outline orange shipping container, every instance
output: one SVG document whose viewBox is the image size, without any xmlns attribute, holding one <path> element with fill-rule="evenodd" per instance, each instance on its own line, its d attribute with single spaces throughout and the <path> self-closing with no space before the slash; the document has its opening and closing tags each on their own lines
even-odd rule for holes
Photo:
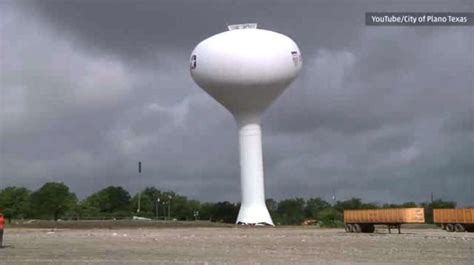
<svg viewBox="0 0 474 265">
<path fill-rule="evenodd" d="M 444 224 L 454 223 L 469 224 L 474 224 L 474 209 L 433 209 L 433 219 L 435 223 Z"/>
<path fill-rule="evenodd" d="M 424 208 L 397 208 L 395 209 L 379 209 L 357 210 L 344 210 L 344 223 L 375 224 L 391 224 L 414 223 L 425 223 L 424 214 Z"/>
</svg>

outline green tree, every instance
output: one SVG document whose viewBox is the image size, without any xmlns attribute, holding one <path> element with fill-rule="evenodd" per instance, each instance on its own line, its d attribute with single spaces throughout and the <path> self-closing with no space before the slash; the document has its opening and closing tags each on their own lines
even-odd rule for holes
<svg viewBox="0 0 474 265">
<path fill-rule="evenodd" d="M 175 218 L 179 220 L 194 220 L 193 214 L 194 212 L 195 211 L 199 209 L 199 203 L 196 201 L 191 201 L 189 200 L 184 196 L 177 195 L 171 199 L 171 211 L 170 213 L 172 218 Z"/>
<path fill-rule="evenodd" d="M 153 187 L 149 187 L 141 192 L 141 210 L 140 215 L 148 217 L 154 217 L 158 209 L 160 217 L 168 217 L 168 213 L 172 219 L 185 220 L 194 220 L 194 211 L 199 210 L 199 202 L 190 200 L 185 197 L 170 191 L 162 192 Z M 134 207 L 138 204 L 138 194 L 131 200 Z"/>
<path fill-rule="evenodd" d="M 415 208 L 420 207 L 416 204 L 418 203 L 412 202 L 406 202 L 402 204 L 401 207 L 402 208 Z"/>
<path fill-rule="evenodd" d="M 131 198 L 129 192 L 119 186 L 109 186 L 89 196 L 83 203 L 84 206 L 89 209 L 97 209 L 98 214 L 104 214 L 109 216 L 124 217 L 130 215 L 131 205 Z"/>
<path fill-rule="evenodd" d="M 75 215 L 77 219 L 88 218 L 94 218 L 100 216 L 100 212 L 99 208 L 95 207 L 91 205 L 87 204 L 83 201 L 84 202 L 79 203 L 75 209 L 74 215 Z"/>
<path fill-rule="evenodd" d="M 234 223 L 237 218 L 238 213 L 239 209 L 239 205 L 225 201 L 223 202 L 219 202 L 215 204 L 214 203 L 213 212 L 214 221 L 222 222 L 227 223 Z"/>
<path fill-rule="evenodd" d="M 69 187 L 62 183 L 49 182 L 45 184 L 38 190 L 31 194 L 31 205 L 37 217 L 46 217 L 50 218 L 53 217 L 55 221 L 58 219 L 65 213 L 72 208 L 77 204 L 77 198 L 75 194 L 69 191 Z"/>
<path fill-rule="evenodd" d="M 204 203 L 200 205 L 199 215 L 201 219 L 215 222 L 234 223 L 237 218 L 238 212 L 241 205 L 228 202 L 227 200 L 223 202 L 211 203 Z"/>
<path fill-rule="evenodd" d="M 343 223 L 343 217 L 342 213 L 331 207 L 326 208 L 322 209 L 318 216 L 322 226 L 327 227 L 337 227 L 342 225 Z"/>
<path fill-rule="evenodd" d="M 187 204 L 188 210 L 189 208 L 189 213 L 191 213 L 190 219 L 187 218 L 186 220 L 200 220 L 200 212 L 201 204 L 199 201 L 195 200 L 188 200 Z M 196 217 L 195 214 L 195 213 L 197 213 Z"/>
<path fill-rule="evenodd" d="M 296 198 L 294 199 L 289 199 L 281 201 L 278 204 L 277 212 L 276 223 L 279 223 L 289 225 L 300 224 L 304 221 L 305 217 L 304 213 L 305 207 L 305 200 L 302 198 Z"/>
<path fill-rule="evenodd" d="M 269 198 L 270 199 L 266 199 L 265 203 L 266 203 L 267 208 L 270 212 L 274 212 L 277 211 L 278 207 L 278 202 L 273 199 Z"/>
<path fill-rule="evenodd" d="M 138 202 L 140 197 L 140 213 L 136 213 L 141 216 L 150 218 L 155 216 L 156 214 L 157 199 L 162 197 L 162 192 L 154 187 L 148 187 L 139 193 L 137 193 L 132 199 L 131 204 L 133 210 L 138 209 Z M 161 198 L 160 203 L 159 208 L 161 207 Z"/>
<path fill-rule="evenodd" d="M 28 217 L 30 206 L 30 197 L 31 191 L 25 188 L 21 187 L 8 187 L 0 191 L 0 209 L 10 222 L 13 218 L 17 219 L 20 218 L 20 219 Z"/>
<path fill-rule="evenodd" d="M 305 217 L 307 218 L 319 220 L 320 218 L 319 213 L 323 210 L 327 208 L 331 208 L 330 204 L 324 200 L 320 198 L 311 198 L 306 202 L 305 211 Z"/>
<path fill-rule="evenodd" d="M 360 198 L 351 198 L 353 199 L 342 201 L 337 201 L 335 205 L 334 206 L 335 209 L 342 213 L 345 210 L 361 209 L 362 205 L 362 202 Z"/>
<path fill-rule="evenodd" d="M 273 199 L 269 198 L 270 199 L 266 199 L 265 203 L 272 219 L 273 219 L 277 218 L 278 220 L 278 215 L 277 211 L 278 207 L 278 202 Z"/>
<path fill-rule="evenodd" d="M 335 206 L 333 207 L 342 213 L 345 210 L 367 209 L 374 209 L 379 208 L 377 204 L 373 203 L 363 203 L 361 199 L 359 198 L 351 198 L 353 199 L 342 201 L 337 201 Z"/>
<path fill-rule="evenodd" d="M 163 195 L 161 191 L 154 187 L 146 187 L 142 193 L 143 196 L 148 200 L 144 206 L 144 210 L 150 213 L 155 213 L 156 206 L 157 202 L 157 199 L 160 199 L 161 202 Z"/>
<path fill-rule="evenodd" d="M 205 220 L 212 221 L 213 219 L 213 211 L 214 203 L 204 202 L 206 203 L 201 203 L 199 209 L 199 216 L 201 220 Z"/>
</svg>

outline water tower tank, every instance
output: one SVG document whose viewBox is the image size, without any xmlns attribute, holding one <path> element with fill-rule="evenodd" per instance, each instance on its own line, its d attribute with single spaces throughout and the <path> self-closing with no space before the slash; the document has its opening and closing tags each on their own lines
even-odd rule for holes
<svg viewBox="0 0 474 265">
<path fill-rule="evenodd" d="M 267 30 L 257 29 L 255 24 L 240 24 L 229 26 L 229 31 L 215 35 L 204 40 L 196 46 L 191 55 L 190 62 L 191 76 L 200 87 L 232 113 L 239 129 L 239 137 L 242 199 L 240 211 L 236 223 L 247 224 L 263 224 L 274 225 L 265 204 L 260 118 L 265 109 L 275 100 L 296 77 L 301 68 L 302 62 L 300 51 L 295 42 L 285 35 Z"/>
</svg>

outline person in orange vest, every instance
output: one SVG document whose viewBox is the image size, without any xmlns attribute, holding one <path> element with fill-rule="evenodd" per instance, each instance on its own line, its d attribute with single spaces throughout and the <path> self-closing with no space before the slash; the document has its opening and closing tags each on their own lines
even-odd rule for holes
<svg viewBox="0 0 474 265">
<path fill-rule="evenodd" d="M 0 248 L 3 247 L 3 236 L 4 232 L 5 220 L 2 213 L 0 211 Z"/>
</svg>

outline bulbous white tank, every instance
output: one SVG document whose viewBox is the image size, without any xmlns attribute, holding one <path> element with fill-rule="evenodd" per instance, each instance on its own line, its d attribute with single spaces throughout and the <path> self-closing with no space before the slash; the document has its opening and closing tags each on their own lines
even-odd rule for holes
<svg viewBox="0 0 474 265">
<path fill-rule="evenodd" d="M 258 29 L 239 29 L 225 32 L 215 35 L 199 43 L 192 53 L 191 59 L 195 66 L 191 66 L 191 75 L 197 84 L 235 115 L 261 113 L 272 103 L 295 78 L 301 67 L 301 58 L 299 49 L 295 42 L 285 35 L 270 31 Z"/>
<path fill-rule="evenodd" d="M 263 112 L 284 90 L 296 77 L 302 65 L 301 55 L 298 47 L 295 42 L 286 36 L 275 32 L 253 28 L 243 28 L 220 33 L 204 40 L 198 44 L 192 53 L 190 65 L 192 77 L 197 84 L 233 114 L 239 127 L 242 200 L 237 223 L 252 224 L 263 223 L 273 225 L 271 218 L 265 205 L 261 140 L 260 117 Z"/>
</svg>

